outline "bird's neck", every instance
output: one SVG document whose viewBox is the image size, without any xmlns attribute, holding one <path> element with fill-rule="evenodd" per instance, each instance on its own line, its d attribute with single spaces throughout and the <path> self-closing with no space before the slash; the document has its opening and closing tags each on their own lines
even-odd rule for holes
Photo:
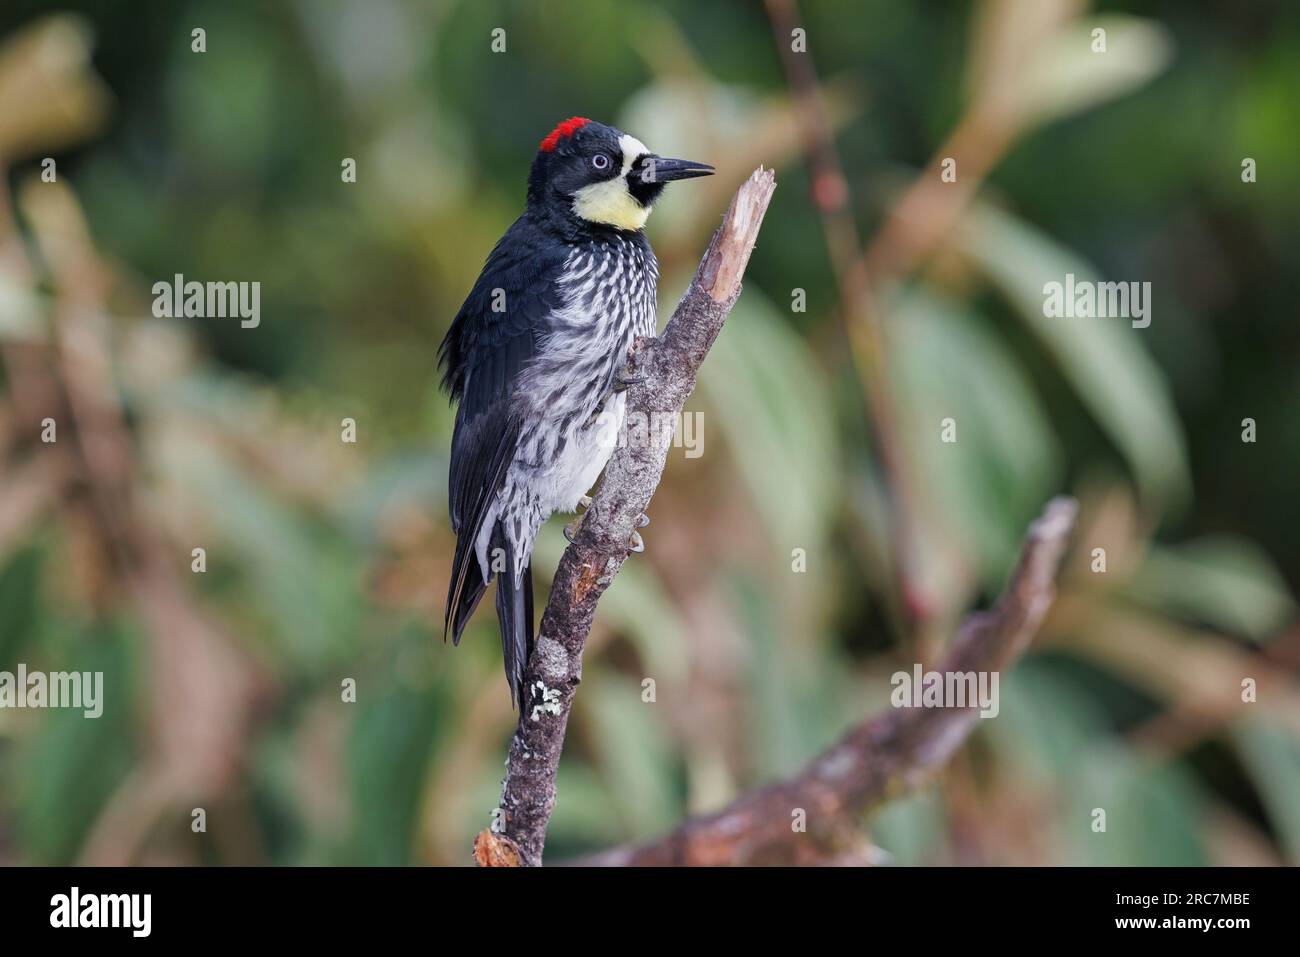
<svg viewBox="0 0 1300 957">
<path fill-rule="evenodd" d="M 539 227 L 566 242 L 574 244 L 622 238 L 630 240 L 641 234 L 641 230 L 627 230 L 603 223 L 594 222 L 578 215 L 571 205 L 552 200 L 546 201 L 530 193 L 525 214 Z"/>
</svg>

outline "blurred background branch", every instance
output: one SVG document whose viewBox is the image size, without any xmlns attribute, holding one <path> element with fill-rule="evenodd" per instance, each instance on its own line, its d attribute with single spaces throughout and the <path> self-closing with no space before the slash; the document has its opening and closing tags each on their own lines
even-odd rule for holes
<svg viewBox="0 0 1300 957">
<path fill-rule="evenodd" d="M 745 795 L 722 810 L 687 822 L 666 837 L 645 846 L 613 849 L 581 860 L 592 866 L 867 865 L 882 862 L 879 850 L 870 844 L 859 825 L 860 817 L 874 806 L 900 796 L 922 784 L 952 757 L 980 721 L 979 707 L 961 708 L 906 708 L 887 711 L 859 725 L 793 777 Z M 1054 598 L 1054 579 L 1074 524 L 1078 503 L 1065 498 L 1053 500 L 1029 530 L 1018 564 L 993 610 L 967 618 L 938 669 L 939 674 L 1001 673 L 1012 665 L 1035 635 Z"/>
<path fill-rule="evenodd" d="M 891 526 L 888 540 L 894 544 L 892 583 L 886 594 L 902 601 L 889 604 L 895 616 L 924 617 L 927 611 L 914 584 L 915 540 L 911 478 L 896 433 L 896 421 L 880 314 L 862 257 L 861 242 L 853 211 L 850 190 L 836 149 L 834 136 L 811 52 L 795 38 L 801 29 L 796 0 L 766 0 L 775 48 L 780 52 L 800 127 L 802 151 L 810 179 L 810 197 L 821 218 L 825 243 L 834 274 L 846 337 L 854 357 L 879 458 Z"/>
</svg>

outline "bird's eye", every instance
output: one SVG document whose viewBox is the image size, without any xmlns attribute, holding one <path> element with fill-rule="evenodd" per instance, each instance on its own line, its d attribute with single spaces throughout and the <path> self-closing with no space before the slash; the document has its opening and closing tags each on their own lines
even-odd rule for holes
<svg viewBox="0 0 1300 957">
<path fill-rule="evenodd" d="M 609 168 L 611 164 L 611 160 L 607 153 L 597 153 L 592 157 L 591 161 L 592 167 L 599 171 L 603 171 Z"/>
</svg>

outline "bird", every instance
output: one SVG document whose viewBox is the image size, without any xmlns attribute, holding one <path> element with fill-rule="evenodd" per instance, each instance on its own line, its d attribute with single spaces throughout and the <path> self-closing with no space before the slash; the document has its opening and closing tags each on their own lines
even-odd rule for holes
<svg viewBox="0 0 1300 957">
<path fill-rule="evenodd" d="M 443 629 L 455 646 L 489 585 L 496 578 L 496 606 L 507 682 L 515 709 L 523 702 L 523 674 L 535 640 L 531 557 L 538 529 L 552 514 L 576 512 L 613 453 L 623 421 L 627 381 L 622 375 L 634 338 L 655 335 L 658 264 L 643 227 L 668 182 L 714 174 L 709 164 L 658 156 L 632 134 L 576 115 L 561 122 L 541 140 L 528 177 L 524 210 L 491 250 L 481 272 L 450 325 L 438 351 L 442 386 L 456 407 L 448 480 L 448 508 L 456 540 Z M 634 532 L 629 551 L 645 547 Z"/>
</svg>

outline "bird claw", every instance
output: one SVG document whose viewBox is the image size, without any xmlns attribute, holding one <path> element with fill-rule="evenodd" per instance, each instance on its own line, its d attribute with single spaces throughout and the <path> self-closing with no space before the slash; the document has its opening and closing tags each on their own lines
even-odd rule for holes
<svg viewBox="0 0 1300 957">
<path fill-rule="evenodd" d="M 586 513 L 565 524 L 563 532 L 565 537 L 571 544 L 576 542 L 576 537 Z M 633 530 L 628 541 L 629 553 L 643 553 L 646 549 L 645 543 L 638 531 Z M 643 528 L 649 525 L 649 516 L 641 512 L 636 521 L 636 528 Z"/>
<path fill-rule="evenodd" d="M 564 534 L 567 540 L 571 543 L 575 542 L 577 533 L 585 516 L 586 509 L 589 509 L 592 503 L 592 497 L 588 495 L 583 495 L 579 500 L 578 504 L 584 511 L 584 512 L 568 523 L 564 527 Z"/>
<path fill-rule="evenodd" d="M 647 376 L 627 377 L 621 374 L 616 378 L 611 390 L 614 393 L 623 393 L 629 386 L 646 382 Z"/>
</svg>

